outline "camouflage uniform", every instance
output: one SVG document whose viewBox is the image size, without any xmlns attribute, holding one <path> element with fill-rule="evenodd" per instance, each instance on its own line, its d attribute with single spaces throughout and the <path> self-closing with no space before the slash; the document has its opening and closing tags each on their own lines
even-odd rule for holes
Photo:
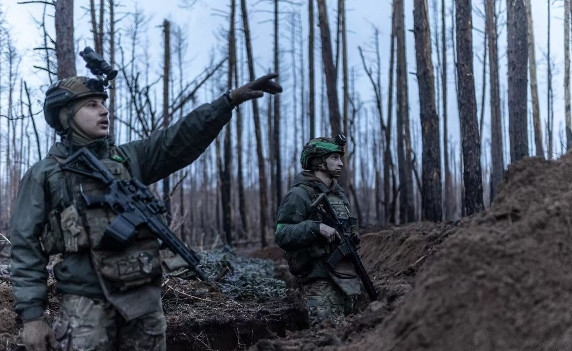
<svg viewBox="0 0 572 351">
<path fill-rule="evenodd" d="M 339 219 L 350 219 L 349 203 L 345 194 L 334 179 L 330 189 L 310 171 L 305 170 L 295 177 L 293 186 L 282 200 L 278 211 L 277 226 L 275 236 L 276 243 L 285 250 L 290 270 L 302 287 L 302 292 L 306 300 L 311 324 L 314 325 L 326 319 L 336 319 L 344 315 L 355 312 L 355 304 L 357 297 L 361 292 L 360 283 L 352 263 L 349 259 L 345 258 L 337 265 L 336 269 L 331 269 L 325 261 L 334 250 L 340 242 L 329 243 L 319 234 L 321 219 L 317 211 L 311 209 L 311 205 L 319 193 L 326 193 Z M 357 225 L 351 228 L 357 232 Z"/>
<path fill-rule="evenodd" d="M 80 147 L 63 140 L 51 146 L 48 156 L 31 167 L 22 179 L 11 222 L 12 258 L 12 279 L 16 310 L 24 322 L 40 319 L 47 305 L 47 266 L 49 254 L 63 252 L 63 260 L 54 267 L 57 288 L 63 295 L 61 313 L 53 328 L 56 336 L 64 350 L 107 350 L 112 349 L 165 350 L 165 332 L 166 326 L 161 303 L 161 277 L 158 242 L 146 230 L 139 230 L 136 239 L 123 251 L 107 251 L 98 244 L 115 214 L 104 208 L 87 208 L 81 197 L 81 192 L 96 194 L 104 192 L 104 187 L 88 177 L 62 170 L 59 164 Z M 155 133 L 150 138 L 115 146 L 107 139 L 99 139 L 85 146 L 102 161 L 117 179 L 137 178 L 147 186 L 188 165 L 203 153 L 231 117 L 232 107 L 223 96 L 209 104 L 204 104 L 173 125 Z"/>
</svg>

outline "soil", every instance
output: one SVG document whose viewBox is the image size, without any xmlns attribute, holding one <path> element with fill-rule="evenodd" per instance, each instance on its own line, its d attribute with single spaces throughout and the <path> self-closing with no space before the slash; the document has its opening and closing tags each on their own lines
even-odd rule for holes
<svg viewBox="0 0 572 351">
<path fill-rule="evenodd" d="M 451 223 L 432 223 L 424 222 L 362 234 L 361 255 L 363 263 L 380 294 L 376 301 L 370 302 L 365 295 L 361 302 L 361 312 L 347 317 L 336 325 L 328 322 L 309 330 L 303 303 L 297 295 L 295 281 L 289 276 L 281 249 L 273 247 L 242 253 L 249 256 L 274 261 L 276 275 L 285 281 L 288 288 L 286 296 L 262 301 L 232 299 L 211 285 L 178 277 L 169 277 L 165 279 L 163 300 L 168 322 L 167 338 L 169 350 L 505 350 L 567 350 L 572 341 L 572 275 L 567 268 L 572 266 L 572 181 L 572 153 L 554 161 L 528 158 L 509 166 L 495 202 L 482 213 Z M 16 350 L 18 329 L 22 327 L 12 309 L 13 298 L 8 280 L 0 283 L 0 349 Z M 57 295 L 51 295 L 50 314 L 57 313 Z"/>
</svg>

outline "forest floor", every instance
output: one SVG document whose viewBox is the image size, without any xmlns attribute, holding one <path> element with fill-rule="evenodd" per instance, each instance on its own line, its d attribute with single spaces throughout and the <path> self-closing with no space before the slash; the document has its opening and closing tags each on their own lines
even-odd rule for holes
<svg viewBox="0 0 572 351">
<path fill-rule="evenodd" d="M 361 254 L 363 262 L 380 294 L 376 301 L 370 302 L 364 297 L 360 303 L 362 312 L 347 317 L 336 325 L 327 323 L 309 330 L 303 304 L 296 294 L 295 285 L 287 271 L 282 253 L 276 246 L 241 254 L 256 262 L 272 262 L 272 269 L 281 282 L 232 278 L 241 270 L 233 268 L 233 260 L 226 258 L 228 273 L 219 280 L 248 285 L 239 291 L 186 278 L 182 275 L 170 275 L 165 278 L 163 302 L 168 321 L 168 350 L 495 350 L 568 350 L 572 342 L 572 274 L 567 268 L 572 267 L 572 153 L 553 162 L 531 157 L 509 166 L 495 202 L 485 212 L 451 223 L 419 223 L 362 234 Z M 18 350 L 17 334 L 21 326 L 12 308 L 13 299 L 9 281 L 1 281 L 0 289 L 0 349 Z M 57 313 L 57 295 L 51 286 L 49 317 Z M 264 268 L 258 278 L 272 274 Z"/>
</svg>

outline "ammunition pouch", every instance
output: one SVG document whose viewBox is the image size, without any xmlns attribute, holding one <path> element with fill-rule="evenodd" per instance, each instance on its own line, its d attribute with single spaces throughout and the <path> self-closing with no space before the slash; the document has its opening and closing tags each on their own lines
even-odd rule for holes
<svg viewBox="0 0 572 351">
<path fill-rule="evenodd" d="M 152 282 L 161 276 L 161 270 L 159 250 L 159 244 L 157 240 L 147 240 L 131 245 L 124 250 L 119 252 L 111 251 L 92 251 L 93 262 L 96 270 L 100 272 L 102 278 L 106 280 L 114 291 L 125 291 L 135 287 L 141 286 Z"/>
<path fill-rule="evenodd" d="M 54 208 L 48 215 L 48 221 L 44 227 L 43 231 L 39 238 L 40 242 L 43 252 L 49 255 L 53 255 L 65 252 L 65 246 L 62 231 L 60 224 L 60 211 Z"/>
</svg>

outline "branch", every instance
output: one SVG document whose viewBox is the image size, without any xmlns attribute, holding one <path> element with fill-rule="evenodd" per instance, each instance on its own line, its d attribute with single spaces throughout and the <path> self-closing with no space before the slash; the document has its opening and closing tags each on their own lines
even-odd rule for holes
<svg viewBox="0 0 572 351">
<path fill-rule="evenodd" d="M 208 71 L 206 75 L 188 95 L 181 99 L 181 100 L 178 104 L 173 107 L 170 113 L 170 115 L 175 115 L 189 100 L 193 98 L 195 94 L 198 90 L 207 80 L 211 78 L 218 69 L 226 62 L 227 58 L 225 58 L 219 62 L 209 73 Z"/>
</svg>

